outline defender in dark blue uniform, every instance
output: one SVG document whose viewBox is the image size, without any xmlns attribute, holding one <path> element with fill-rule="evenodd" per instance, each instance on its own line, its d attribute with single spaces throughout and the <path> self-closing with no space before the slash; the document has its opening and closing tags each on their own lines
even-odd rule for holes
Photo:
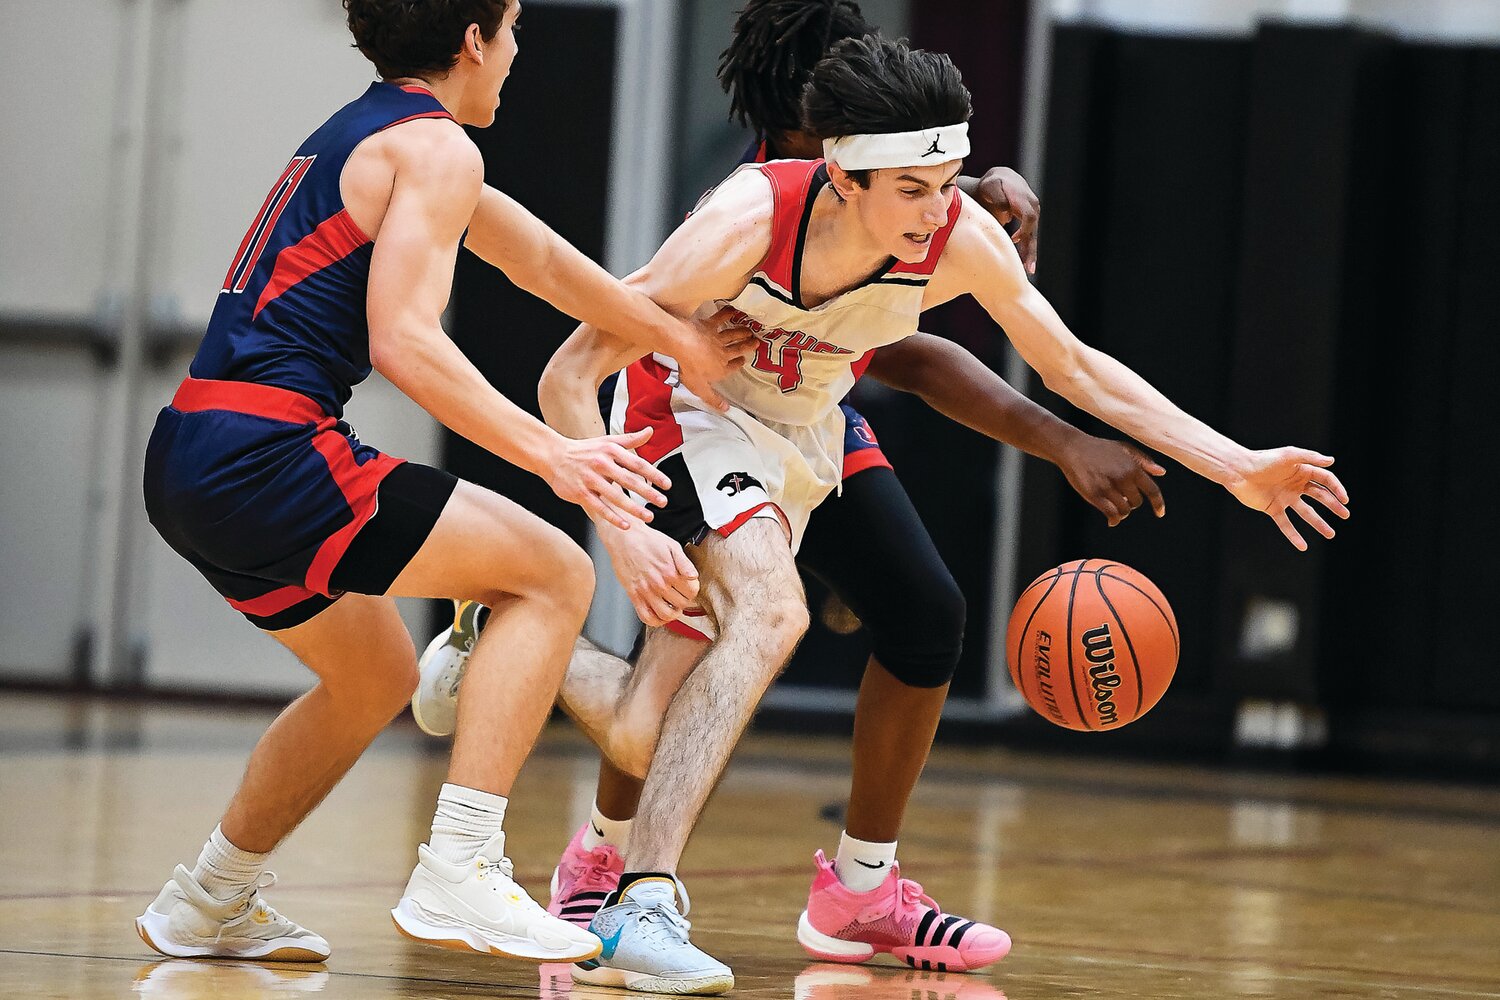
<svg viewBox="0 0 1500 1000">
<path fill-rule="evenodd" d="M 517 0 L 344 0 L 353 36 L 382 78 L 309 137 L 281 171 L 232 258 L 206 335 L 188 376 L 158 419 L 147 448 L 144 489 L 150 521 L 236 608 L 298 656 L 318 677 L 318 685 L 290 705 L 258 743 L 239 788 L 192 870 L 181 865 L 135 924 L 145 943 L 170 956 L 322 961 L 329 943 L 282 916 L 261 899 L 267 855 L 316 806 L 411 695 L 417 675 L 415 649 L 391 598 L 398 595 L 476 599 L 504 610 L 475 650 L 458 738 L 429 839 L 392 918 L 407 936 L 530 961 L 574 961 L 599 953 L 598 939 L 532 905 L 503 855 L 505 796 L 548 715 L 593 593 L 592 563 L 564 534 L 504 498 L 442 472 L 393 458 L 358 440 L 341 416 L 355 386 L 376 368 L 439 421 L 488 450 L 544 478 L 558 495 L 622 527 L 651 516 L 627 492 L 658 502 L 667 480 L 631 451 L 650 435 L 573 440 L 560 436 L 495 391 L 440 328 L 460 242 L 559 309 L 691 362 L 687 376 L 706 387 L 727 372 L 733 352 L 618 282 L 503 194 L 483 185 L 480 152 L 459 125 L 489 126 L 516 51 Z"/>
</svg>

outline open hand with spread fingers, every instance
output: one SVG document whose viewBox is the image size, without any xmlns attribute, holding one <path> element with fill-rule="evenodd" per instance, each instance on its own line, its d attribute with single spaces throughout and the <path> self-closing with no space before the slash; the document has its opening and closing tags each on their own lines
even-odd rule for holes
<svg viewBox="0 0 1500 1000">
<path fill-rule="evenodd" d="M 1288 541 L 1301 552 L 1309 548 L 1288 513 L 1293 512 L 1325 538 L 1333 538 L 1336 532 L 1310 500 L 1343 519 L 1349 518 L 1348 494 L 1341 482 L 1328 468 L 1334 461 L 1333 457 L 1301 448 L 1285 447 L 1252 452 L 1248 471 L 1226 487 L 1240 502 L 1271 517 Z"/>
<path fill-rule="evenodd" d="M 631 433 L 580 439 L 559 438 L 556 454 L 542 475 L 557 496 L 582 507 L 589 515 L 601 518 L 623 529 L 628 528 L 633 520 L 650 521 L 652 515 L 646 507 L 625 492 L 630 492 L 659 507 L 666 505 L 666 496 L 659 491 L 671 488 L 669 478 L 633 451 L 650 440 L 650 427 Z"/>
</svg>

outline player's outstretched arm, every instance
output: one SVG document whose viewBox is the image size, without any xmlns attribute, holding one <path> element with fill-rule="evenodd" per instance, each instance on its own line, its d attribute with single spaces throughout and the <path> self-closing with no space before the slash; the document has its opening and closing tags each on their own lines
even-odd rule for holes
<svg viewBox="0 0 1500 1000">
<path fill-rule="evenodd" d="M 479 193 L 483 173 L 478 150 L 454 124 L 434 121 L 408 123 L 388 149 L 394 173 L 389 200 L 372 250 L 367 299 L 371 364 L 441 423 L 489 451 L 545 479 L 558 495 L 602 516 L 646 518 L 647 511 L 621 494 L 622 485 L 659 504 L 666 501 L 652 483 L 665 486 L 665 477 L 629 450 L 645 442 L 649 434 L 573 441 L 552 430 L 497 392 L 446 335 L 439 322 L 450 292 L 458 243 Z"/>
<path fill-rule="evenodd" d="M 726 376 L 734 365 L 735 355 L 723 349 L 706 328 L 667 311 L 639 289 L 628 287 L 556 233 L 523 206 L 495 188 L 485 185 L 481 189 L 464 245 L 483 260 L 505 273 L 515 284 L 579 321 L 609 328 L 620 340 L 633 346 L 637 357 L 656 351 L 673 356 L 692 378 L 709 384 Z"/>
<path fill-rule="evenodd" d="M 1078 341 L 1039 292 L 1029 284 L 1005 229 L 969 200 L 927 290 L 924 308 L 963 294 L 972 294 L 1004 329 L 1023 358 L 1040 374 L 1047 386 L 1081 408 L 1228 489 L 1239 501 L 1272 517 L 1288 540 L 1300 550 L 1307 546 L 1287 514 L 1291 510 L 1327 538 L 1335 531 L 1307 501 L 1314 500 L 1340 517 L 1348 517 L 1346 490 L 1328 468 L 1334 458 L 1296 447 L 1253 452 L 1179 409 L 1137 374 L 1113 358 Z"/>
<path fill-rule="evenodd" d="M 982 434 L 1057 465 L 1080 496 L 1106 516 L 1110 526 L 1118 525 L 1135 509 L 1148 500 L 1158 517 L 1165 513 L 1164 498 L 1152 477 L 1164 474 L 1163 468 L 1131 444 L 1094 437 L 1065 422 L 1023 395 L 962 346 L 935 335 L 920 333 L 876 350 L 866 374 L 894 388 L 917 395 L 938 412 Z"/>
</svg>

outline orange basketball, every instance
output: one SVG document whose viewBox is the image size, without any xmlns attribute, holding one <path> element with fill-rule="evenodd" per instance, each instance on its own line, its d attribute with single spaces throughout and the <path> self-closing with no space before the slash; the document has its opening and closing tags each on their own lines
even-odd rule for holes
<svg viewBox="0 0 1500 1000">
<path fill-rule="evenodd" d="M 1174 674 L 1180 649 L 1176 619 L 1165 597 L 1145 576 L 1122 564 L 1100 559 L 1068 562 L 1041 575 L 1022 592 L 1009 620 L 1006 651 L 1012 680 L 1031 707 L 1049 721 L 1066 728 L 1084 731 L 1114 730 L 1146 714 L 1164 694 Z"/>
</svg>

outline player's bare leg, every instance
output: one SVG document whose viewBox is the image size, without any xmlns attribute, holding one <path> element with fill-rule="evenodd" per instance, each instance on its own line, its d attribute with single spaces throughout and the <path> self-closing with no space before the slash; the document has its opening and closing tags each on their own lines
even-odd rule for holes
<svg viewBox="0 0 1500 1000">
<path fill-rule="evenodd" d="M 716 620 L 719 635 L 671 700 L 645 782 L 619 888 L 593 918 L 592 930 L 615 941 L 612 954 L 584 964 L 573 974 L 576 981 L 646 990 L 711 994 L 731 989 L 734 978 L 730 969 L 692 945 L 680 913 L 675 871 L 684 846 L 741 735 L 769 685 L 787 661 L 808 625 L 805 595 L 781 526 L 770 519 L 753 519 L 727 538 L 714 535 L 690 554 L 700 574 L 699 598 Z M 645 649 L 637 665 L 640 672 L 654 669 L 654 649 Z"/>
<path fill-rule="evenodd" d="M 447 784 L 441 792 L 429 845 L 420 846 L 418 864 L 392 917 L 404 934 L 429 942 L 536 961 L 575 961 L 597 953 L 599 944 L 591 935 L 546 913 L 513 881 L 511 863 L 504 856 L 503 818 L 510 789 L 550 712 L 593 593 L 592 563 L 563 533 L 503 497 L 467 483 L 460 483 L 424 546 L 393 583 L 391 593 L 407 596 L 455 595 L 487 604 L 492 609 L 488 624 L 469 657 Z"/>
<path fill-rule="evenodd" d="M 848 835 L 869 842 L 896 842 L 909 800 L 927 760 L 950 685 L 933 688 L 914 687 L 897 680 L 872 655 L 862 678 L 854 720 L 852 781 L 845 826 Z"/>
</svg>

